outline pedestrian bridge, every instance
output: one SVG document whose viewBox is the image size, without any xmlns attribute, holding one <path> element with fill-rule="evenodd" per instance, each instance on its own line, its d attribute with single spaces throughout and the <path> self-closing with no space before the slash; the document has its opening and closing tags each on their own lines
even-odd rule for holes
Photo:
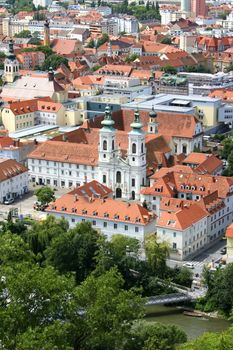
<svg viewBox="0 0 233 350">
<path fill-rule="evenodd" d="M 149 297 L 146 303 L 146 305 L 153 305 L 166 304 L 170 304 L 184 302 L 192 300 L 192 296 L 187 294 L 181 293 L 174 293 L 172 294 L 162 295 Z"/>
</svg>

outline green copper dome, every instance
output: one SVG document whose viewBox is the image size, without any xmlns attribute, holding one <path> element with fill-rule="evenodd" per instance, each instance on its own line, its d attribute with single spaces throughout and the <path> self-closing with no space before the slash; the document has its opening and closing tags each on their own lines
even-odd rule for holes
<svg viewBox="0 0 233 350">
<path fill-rule="evenodd" d="M 157 116 L 157 114 L 155 110 L 154 111 L 154 106 L 152 106 L 152 110 L 150 111 L 149 116 L 151 118 L 156 118 Z"/>
<path fill-rule="evenodd" d="M 140 117 L 139 112 L 137 109 L 134 114 L 134 120 L 130 125 L 132 129 L 140 129 L 144 126 L 143 125 L 140 120 Z"/>
<path fill-rule="evenodd" d="M 105 115 L 104 120 L 100 123 L 104 126 L 107 127 L 112 127 L 115 123 L 113 119 L 112 121 L 112 116 L 110 111 L 110 107 L 107 105 L 105 109 Z"/>
</svg>

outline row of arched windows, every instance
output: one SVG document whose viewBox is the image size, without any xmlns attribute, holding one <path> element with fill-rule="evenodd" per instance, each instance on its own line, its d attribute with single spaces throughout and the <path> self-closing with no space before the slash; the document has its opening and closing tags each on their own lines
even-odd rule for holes
<svg viewBox="0 0 233 350">
<path fill-rule="evenodd" d="M 5 69 L 6 72 L 11 72 L 9 73 L 13 72 L 16 73 L 14 72 L 18 72 L 18 66 L 12 66 L 14 67 L 10 66 L 6 66 Z M 14 69 L 11 69 L 12 68 Z"/>
<path fill-rule="evenodd" d="M 136 143 L 132 143 L 132 154 L 136 154 L 137 152 L 137 147 Z M 107 151 L 108 147 L 108 143 L 107 140 L 104 140 L 103 143 L 103 150 L 106 151 Z M 142 142 L 141 147 L 141 153 L 145 152 L 144 151 L 144 146 Z M 114 140 L 112 140 L 112 150 L 114 150 Z"/>
</svg>

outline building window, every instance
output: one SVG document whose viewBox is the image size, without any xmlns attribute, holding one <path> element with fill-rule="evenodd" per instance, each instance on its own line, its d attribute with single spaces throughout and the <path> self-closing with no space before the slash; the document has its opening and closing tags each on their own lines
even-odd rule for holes
<svg viewBox="0 0 233 350">
<path fill-rule="evenodd" d="M 141 153 L 145 152 L 144 151 L 144 146 L 142 142 L 141 147 Z"/>
<path fill-rule="evenodd" d="M 65 187 L 65 181 L 61 181 L 61 187 Z"/>
<path fill-rule="evenodd" d="M 107 141 L 105 139 L 103 142 L 103 150 L 107 150 Z"/>
<path fill-rule="evenodd" d="M 103 225 L 103 227 L 107 227 L 107 222 L 104 222 Z"/>
<path fill-rule="evenodd" d="M 103 183 L 106 183 L 106 175 L 103 175 Z"/>
<path fill-rule="evenodd" d="M 177 244 L 174 242 L 173 241 L 172 247 L 173 249 L 177 249 Z"/>
<path fill-rule="evenodd" d="M 74 224 L 75 220 L 73 217 L 71 220 Z"/>
<path fill-rule="evenodd" d="M 73 183 L 71 180 L 69 183 L 69 187 L 72 187 Z"/>
<path fill-rule="evenodd" d="M 176 232 L 173 232 L 173 236 L 175 239 L 176 235 Z"/>
<path fill-rule="evenodd" d="M 132 187 L 135 187 L 135 179 L 133 177 L 132 182 Z"/>
<path fill-rule="evenodd" d="M 124 227 L 125 231 L 128 231 L 128 225 L 125 225 Z"/>
<path fill-rule="evenodd" d="M 96 227 L 96 221 L 94 219 L 92 223 L 94 227 L 95 225 Z"/>
<path fill-rule="evenodd" d="M 132 153 L 135 154 L 136 154 L 136 144 L 134 142 L 132 145 Z"/>
<path fill-rule="evenodd" d="M 135 232 L 139 233 L 137 232 L 139 232 L 139 227 L 135 227 Z"/>
<path fill-rule="evenodd" d="M 182 153 L 186 154 L 187 152 L 187 145 L 183 145 L 182 148 Z"/>
<path fill-rule="evenodd" d="M 116 176 L 116 181 L 117 183 L 121 183 L 121 172 L 119 171 L 117 171 Z"/>
<path fill-rule="evenodd" d="M 114 223 L 114 229 L 117 229 L 118 225 Z"/>
</svg>

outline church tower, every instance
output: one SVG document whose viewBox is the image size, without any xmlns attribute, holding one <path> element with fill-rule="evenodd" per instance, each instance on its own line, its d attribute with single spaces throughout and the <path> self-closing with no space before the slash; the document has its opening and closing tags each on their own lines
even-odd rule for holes
<svg viewBox="0 0 233 350">
<path fill-rule="evenodd" d="M 111 176 L 111 170 L 112 166 L 115 161 L 116 153 L 116 130 L 114 127 L 115 122 L 112 120 L 112 116 L 110 111 L 110 107 L 107 105 L 105 109 L 105 115 L 104 119 L 101 123 L 103 127 L 99 130 L 99 171 L 100 169 L 99 177 L 99 181 L 111 187 L 113 184 Z"/>
<path fill-rule="evenodd" d="M 9 45 L 9 52 L 5 60 L 4 65 L 4 73 L 3 78 L 4 82 L 11 83 L 13 83 L 18 76 L 19 78 L 19 62 L 18 62 L 14 53 L 14 51 L 13 40 L 10 40 Z"/>
<path fill-rule="evenodd" d="M 154 109 L 154 105 L 152 108 L 152 109 L 149 114 L 148 131 L 148 133 L 153 134 L 157 134 L 158 132 L 158 131 L 157 114 Z"/>
<path fill-rule="evenodd" d="M 44 24 L 44 45 L 46 46 L 50 46 L 50 27 L 49 22 L 47 19 Z"/>
<path fill-rule="evenodd" d="M 129 133 L 128 136 L 128 156 L 129 164 L 133 166 L 144 166 L 146 163 L 146 159 L 145 138 L 145 134 L 143 130 L 142 129 L 143 125 L 140 120 L 139 110 L 136 110 L 134 114 L 134 120 L 130 125 L 132 129 Z"/>
<path fill-rule="evenodd" d="M 109 162 L 110 162 L 113 157 L 113 152 L 114 154 L 116 149 L 115 147 L 115 143 L 116 129 L 112 126 L 116 123 L 112 120 L 111 112 L 110 111 L 110 107 L 107 105 L 105 109 L 105 115 L 104 119 L 101 123 L 103 127 L 100 129 L 99 150 L 99 161 L 108 163 Z"/>
<path fill-rule="evenodd" d="M 145 186 L 146 182 L 146 163 L 147 165 L 146 157 L 145 134 L 142 129 L 143 125 L 140 120 L 140 115 L 137 109 L 134 114 L 134 120 L 130 125 L 132 129 L 128 135 L 128 163 L 131 169 L 129 182 L 131 194 L 130 198 L 133 199 L 139 200 L 140 196 L 140 192 L 141 186 Z"/>
</svg>

